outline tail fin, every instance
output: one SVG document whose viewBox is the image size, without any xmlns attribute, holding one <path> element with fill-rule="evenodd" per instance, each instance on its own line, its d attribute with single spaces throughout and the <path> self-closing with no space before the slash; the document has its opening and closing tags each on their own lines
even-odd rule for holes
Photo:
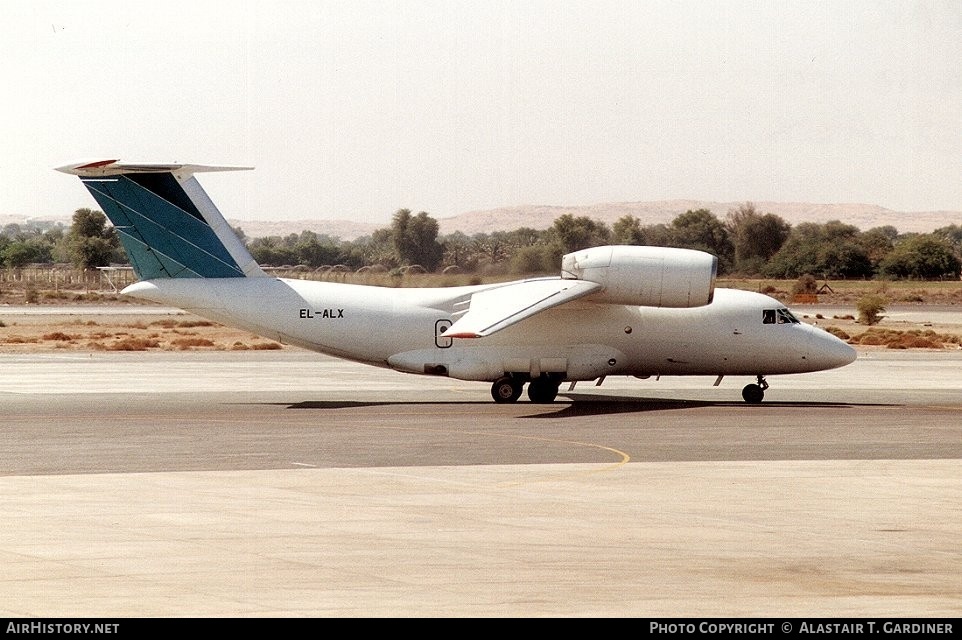
<svg viewBox="0 0 962 640">
<path fill-rule="evenodd" d="M 183 164 L 121 164 L 116 159 L 68 166 L 57 169 L 62 172 L 78 175 L 117 230 L 135 272 L 140 279 L 253 277 L 266 276 L 192 174 L 199 172 L 247 169 L 243 167 L 217 167 Z"/>
</svg>

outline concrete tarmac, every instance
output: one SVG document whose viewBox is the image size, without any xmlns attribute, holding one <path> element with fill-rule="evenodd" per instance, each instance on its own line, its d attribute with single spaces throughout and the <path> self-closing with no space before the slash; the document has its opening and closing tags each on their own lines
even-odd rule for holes
<svg viewBox="0 0 962 640">
<path fill-rule="evenodd" d="M 486 384 L 405 375 L 291 349 L 263 352 L 0 355 L 0 514 L 0 615 L 19 617 L 435 617 L 960 616 L 962 606 L 962 351 L 869 351 L 843 370 L 773 378 L 763 405 L 742 404 L 739 389 L 751 379 L 727 379 L 714 388 L 712 378 L 608 379 L 601 388 L 582 382 L 551 405 L 495 405 Z"/>
</svg>

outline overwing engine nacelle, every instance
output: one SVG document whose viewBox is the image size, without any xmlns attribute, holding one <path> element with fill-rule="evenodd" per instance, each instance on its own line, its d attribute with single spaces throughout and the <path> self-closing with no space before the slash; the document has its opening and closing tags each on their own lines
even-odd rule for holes
<svg viewBox="0 0 962 640">
<path fill-rule="evenodd" d="M 705 252 L 688 249 L 622 245 L 591 248 L 563 255 L 561 278 L 589 281 L 602 285 L 604 289 L 589 296 L 593 302 L 628 305 L 683 308 L 707 305 L 712 301 L 717 271 L 717 257 Z"/>
</svg>

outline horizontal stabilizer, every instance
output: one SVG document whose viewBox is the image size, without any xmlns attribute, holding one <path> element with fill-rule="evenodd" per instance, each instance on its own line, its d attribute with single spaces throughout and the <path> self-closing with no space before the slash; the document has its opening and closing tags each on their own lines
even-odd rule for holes
<svg viewBox="0 0 962 640">
<path fill-rule="evenodd" d="M 222 166 L 213 166 L 177 163 L 167 164 L 122 163 L 117 160 L 105 160 L 101 161 L 75 164 L 59 167 L 58 171 L 83 177 L 103 177 L 127 174 L 158 173 L 172 173 L 185 175 L 195 173 L 246 170 L 250 170 L 254 167 Z"/>
<path fill-rule="evenodd" d="M 550 278 L 523 281 L 482 291 L 471 296 L 469 310 L 449 328 L 444 337 L 461 338 L 476 338 L 490 335 L 540 312 L 598 291 L 603 287 L 597 283 L 575 280 L 567 280 Z"/>
<path fill-rule="evenodd" d="M 194 173 L 239 170 L 246 168 L 184 164 L 122 163 L 116 160 L 102 160 L 63 166 L 58 171 L 78 176 L 114 226 L 134 270 L 140 280 L 167 278 L 222 278 L 266 276 L 196 179 Z"/>
</svg>

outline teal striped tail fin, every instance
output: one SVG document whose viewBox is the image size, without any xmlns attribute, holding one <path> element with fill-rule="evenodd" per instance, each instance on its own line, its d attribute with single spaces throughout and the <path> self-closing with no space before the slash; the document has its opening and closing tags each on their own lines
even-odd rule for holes
<svg viewBox="0 0 962 640">
<path fill-rule="evenodd" d="M 266 275 L 256 263 L 194 176 L 197 172 L 237 170 L 243 167 L 217 167 L 183 164 L 123 164 L 114 160 L 59 167 L 62 172 L 78 175 L 116 229 L 136 274 L 140 279 L 257 277 Z"/>
</svg>

